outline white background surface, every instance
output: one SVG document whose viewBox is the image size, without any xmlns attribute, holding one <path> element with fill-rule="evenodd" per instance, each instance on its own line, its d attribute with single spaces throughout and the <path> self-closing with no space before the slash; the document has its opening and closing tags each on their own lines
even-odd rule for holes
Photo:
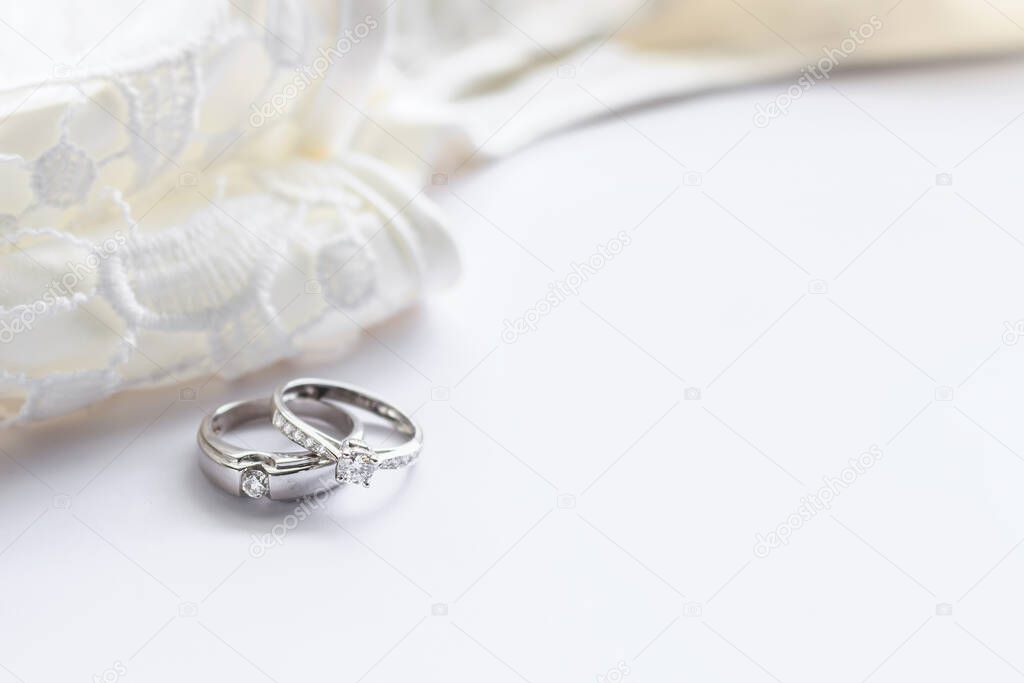
<svg viewBox="0 0 1024 683">
<path fill-rule="evenodd" d="M 351 358 L 319 365 L 277 368 L 232 385 L 210 381 L 193 401 L 178 401 L 180 387 L 118 398 L 72 419 L 2 434 L 0 465 L 0 680 L 87 681 L 121 667 L 127 680 L 386 680 L 593 681 L 625 662 L 628 681 L 702 680 L 789 681 L 1017 680 L 1023 677 L 1024 429 L 1024 345 L 1004 342 L 1004 324 L 1024 319 L 1024 257 L 1019 154 L 1024 138 L 1024 63 L 1010 61 L 850 75 L 818 85 L 764 130 L 752 126 L 754 106 L 774 99 L 790 84 L 780 83 L 633 112 L 572 132 L 431 190 L 459 222 L 466 272 L 461 285 L 372 333 Z M 300 373 L 357 382 L 416 412 L 428 439 L 422 463 L 407 475 L 382 471 L 371 490 L 343 490 L 255 558 L 251 547 L 293 511 L 295 503 L 259 504 L 225 495 L 206 483 L 195 464 L 194 432 L 201 414 L 224 401 L 258 395 Z M 516 343 L 502 343 L 503 321 L 525 314 L 559 280 L 622 229 L 633 243 Z M 882 459 L 766 558 L 754 556 L 755 536 L 782 524 L 808 494 L 874 444 Z M 952 173 L 952 186 L 935 184 L 940 173 Z"/>
</svg>

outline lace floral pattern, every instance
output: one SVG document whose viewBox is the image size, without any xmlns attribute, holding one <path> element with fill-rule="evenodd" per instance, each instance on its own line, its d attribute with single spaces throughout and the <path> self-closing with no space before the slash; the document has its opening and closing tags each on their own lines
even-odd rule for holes
<svg viewBox="0 0 1024 683">
<path fill-rule="evenodd" d="M 134 70 L 112 73 L 56 65 L 52 79 L 1 94 L 0 153 L 0 419 L 0 427 L 70 412 L 124 389 L 238 375 L 308 350 L 345 350 L 364 328 L 414 302 L 427 282 L 452 275 L 454 263 L 446 231 L 420 193 L 384 166 L 355 152 L 324 154 L 309 145 L 309 122 L 316 118 L 329 74 L 348 65 L 330 63 L 345 55 L 334 33 L 319 28 L 338 18 L 317 15 L 321 5 L 292 0 L 226 4 L 203 39 Z M 368 15 L 363 43 L 372 43 L 385 17 Z M 340 3 L 343 16 L 375 3 Z"/>
</svg>

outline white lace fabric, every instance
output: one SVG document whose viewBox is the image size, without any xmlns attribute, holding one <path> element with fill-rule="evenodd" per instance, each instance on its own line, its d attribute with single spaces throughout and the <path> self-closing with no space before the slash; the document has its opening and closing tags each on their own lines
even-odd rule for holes
<svg viewBox="0 0 1024 683">
<path fill-rule="evenodd" d="M 448 227 L 422 193 L 432 174 L 506 154 L 557 129 L 647 101 L 769 78 L 792 77 L 861 26 L 871 35 L 843 53 L 838 67 L 1008 52 L 1024 48 L 1024 5 L 1018 0 L 980 6 L 972 0 L 830 0 L 796 9 L 786 0 L 635 0 L 192 0 L 0 1 L 0 427 L 67 413 L 122 390 L 174 383 L 198 387 L 211 376 L 234 377 L 290 356 L 347 351 L 364 329 L 395 314 L 456 277 L 459 268 Z"/>
<path fill-rule="evenodd" d="M 360 102 L 360 81 L 379 57 L 384 29 L 381 3 L 270 2 L 193 4 L 194 14 L 171 12 L 189 24 L 191 39 L 153 51 L 131 38 L 132 23 L 152 27 L 168 16 L 167 5 L 110 7 L 107 15 L 127 18 L 94 52 L 124 33 L 129 47 L 106 59 L 136 68 L 96 68 L 93 60 L 54 66 L 51 72 L 20 83 L 8 72 L 0 139 L 0 426 L 64 414 L 126 389 L 187 381 L 216 375 L 230 378 L 299 353 L 345 351 L 365 328 L 412 304 L 428 286 L 450 282 L 457 269 L 448 232 L 418 188 L 379 161 L 344 148 L 354 112 L 337 107 L 338 98 Z M 19 53 L 52 53 L 27 32 Z M 327 28 L 343 20 L 357 29 L 347 37 Z M 346 79 L 343 69 L 361 70 L 360 76 Z"/>
</svg>

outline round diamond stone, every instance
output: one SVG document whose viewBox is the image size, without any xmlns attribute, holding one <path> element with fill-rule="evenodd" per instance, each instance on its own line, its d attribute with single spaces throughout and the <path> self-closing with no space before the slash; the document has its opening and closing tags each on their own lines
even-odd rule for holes
<svg viewBox="0 0 1024 683">
<path fill-rule="evenodd" d="M 243 472 L 241 480 L 241 490 L 247 496 L 253 498 L 261 498 L 269 492 L 269 478 L 266 472 L 258 469 L 251 469 Z"/>
<path fill-rule="evenodd" d="M 369 486 L 370 480 L 377 469 L 377 464 L 372 459 L 359 456 L 354 458 L 346 457 L 339 459 L 337 466 L 336 475 L 339 480 L 348 483 Z"/>
</svg>

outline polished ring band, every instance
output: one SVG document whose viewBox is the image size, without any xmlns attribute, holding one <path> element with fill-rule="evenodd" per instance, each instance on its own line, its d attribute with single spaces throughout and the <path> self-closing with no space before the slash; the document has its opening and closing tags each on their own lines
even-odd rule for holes
<svg viewBox="0 0 1024 683">
<path fill-rule="evenodd" d="M 209 480 L 222 489 L 234 495 L 255 498 L 267 497 L 274 500 L 288 500 L 314 494 L 339 485 L 332 471 L 336 464 L 334 457 L 308 450 L 289 452 L 260 451 L 236 445 L 225 438 L 224 433 L 246 423 L 260 421 L 269 422 L 273 411 L 271 399 L 253 399 L 225 404 L 203 419 L 196 437 L 200 450 L 200 467 Z M 302 400 L 293 402 L 293 408 L 304 416 L 328 423 L 350 438 L 360 439 L 364 433 L 362 423 L 349 412 L 338 406 L 318 401 Z"/>
<path fill-rule="evenodd" d="M 409 416 L 391 404 L 353 386 L 319 379 L 297 379 L 276 390 L 272 399 L 274 412 L 273 423 L 287 437 L 316 454 L 329 456 L 336 461 L 335 477 L 339 482 L 357 484 L 367 487 L 376 471 L 402 468 L 415 461 L 420 454 L 423 438 L 421 429 Z M 375 450 L 358 436 L 331 435 L 308 423 L 293 411 L 291 405 L 300 398 L 341 404 L 365 410 L 387 421 L 398 432 L 408 437 L 406 441 L 396 446 Z"/>
</svg>

